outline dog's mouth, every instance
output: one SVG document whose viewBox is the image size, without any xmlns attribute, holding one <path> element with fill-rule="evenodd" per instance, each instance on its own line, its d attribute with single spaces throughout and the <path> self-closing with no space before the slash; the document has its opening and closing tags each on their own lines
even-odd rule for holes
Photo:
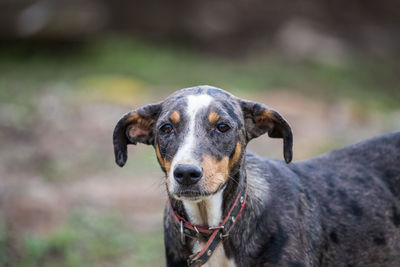
<svg viewBox="0 0 400 267">
<path fill-rule="evenodd" d="M 181 200 L 195 201 L 199 201 L 214 194 L 215 194 L 221 190 L 224 186 L 222 183 L 214 192 L 206 192 L 200 189 L 196 190 L 192 189 L 182 189 L 173 194 L 176 199 Z"/>
<path fill-rule="evenodd" d="M 194 201 L 201 200 L 202 198 L 207 196 L 209 194 L 205 194 L 205 192 L 202 192 L 198 190 L 179 190 L 178 192 L 174 194 L 174 197 L 179 200 L 185 200 Z"/>
</svg>

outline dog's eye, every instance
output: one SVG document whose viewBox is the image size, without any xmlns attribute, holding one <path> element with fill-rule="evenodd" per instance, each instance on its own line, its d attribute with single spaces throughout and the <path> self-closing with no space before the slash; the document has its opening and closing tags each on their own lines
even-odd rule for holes
<svg viewBox="0 0 400 267">
<path fill-rule="evenodd" d="M 171 124 L 164 124 L 164 125 L 160 127 L 160 130 L 165 133 L 171 133 L 173 130 L 173 128 Z"/>
<path fill-rule="evenodd" d="M 217 131 L 223 133 L 229 130 L 230 128 L 230 126 L 229 125 L 224 123 L 221 123 L 217 125 Z"/>
</svg>

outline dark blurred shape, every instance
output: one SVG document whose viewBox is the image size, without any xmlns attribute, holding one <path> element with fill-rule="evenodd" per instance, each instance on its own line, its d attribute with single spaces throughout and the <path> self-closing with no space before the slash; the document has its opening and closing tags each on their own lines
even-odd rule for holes
<svg viewBox="0 0 400 267">
<path fill-rule="evenodd" d="M 104 0 L 0 0 L 0 38 L 7 39 L 30 38 L 52 40 L 78 40 L 101 33 L 119 32 L 130 33 L 158 40 L 162 39 L 182 41 L 195 47 L 209 51 L 234 55 L 262 48 L 278 47 L 295 56 L 307 56 L 311 53 L 330 54 L 334 57 L 342 54 L 346 49 L 357 50 L 375 55 L 398 54 L 400 46 L 400 1 L 396 0 L 375 1 L 371 0 L 334 0 L 279 1 L 249 0 L 232 1 L 224 0 L 215 1 L 175 0 L 170 1 L 154 0 L 143 1 L 125 0 L 108 1 Z"/>
<path fill-rule="evenodd" d="M 106 10 L 106 6 L 100 1 L 80 0 L 57 1 L 45 0 L 38 1 L 26 0 L 0 0 L 0 36 L 5 39 L 31 38 L 53 40 L 74 40 L 106 31 L 106 27 L 109 23 L 108 19 L 109 11 Z"/>
</svg>

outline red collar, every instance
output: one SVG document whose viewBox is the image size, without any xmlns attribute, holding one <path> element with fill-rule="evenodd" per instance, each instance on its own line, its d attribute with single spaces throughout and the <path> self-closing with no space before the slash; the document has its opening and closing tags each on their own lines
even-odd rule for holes
<svg viewBox="0 0 400 267">
<path fill-rule="evenodd" d="M 188 266 L 200 266 L 205 264 L 222 241 L 229 237 L 229 233 L 239 218 L 246 204 L 247 194 L 247 182 L 246 186 L 238 193 L 227 214 L 217 227 L 199 226 L 191 223 L 177 213 L 172 207 L 171 201 L 169 197 L 169 202 L 171 213 L 173 217 L 180 227 L 181 241 L 184 246 L 186 243 L 186 237 L 205 241 L 206 243 L 203 249 L 199 252 L 190 256 L 188 260 Z"/>
</svg>

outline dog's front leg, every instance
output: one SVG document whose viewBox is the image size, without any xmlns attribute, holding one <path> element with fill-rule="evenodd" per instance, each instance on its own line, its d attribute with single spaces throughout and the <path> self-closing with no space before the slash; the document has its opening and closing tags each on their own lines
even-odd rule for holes
<svg viewBox="0 0 400 267">
<path fill-rule="evenodd" d="M 164 217 L 164 242 L 165 246 L 166 264 L 167 267 L 187 267 L 187 260 L 190 253 L 187 247 L 182 244 L 180 240 L 180 233 L 178 228 L 176 224 L 171 220 L 169 216 Z"/>
<path fill-rule="evenodd" d="M 187 267 L 187 261 L 188 260 L 177 257 L 176 257 L 175 253 L 171 251 L 171 248 L 166 245 L 165 247 L 166 249 L 166 266 L 169 267 Z"/>
<path fill-rule="evenodd" d="M 180 244 L 177 246 L 174 244 L 176 240 L 175 241 L 176 238 L 171 236 L 169 232 L 165 231 L 164 234 L 165 251 L 166 255 L 166 266 L 169 267 L 187 267 L 187 257 L 186 257 L 182 254 L 182 250 L 184 250 L 183 246 Z"/>
</svg>

